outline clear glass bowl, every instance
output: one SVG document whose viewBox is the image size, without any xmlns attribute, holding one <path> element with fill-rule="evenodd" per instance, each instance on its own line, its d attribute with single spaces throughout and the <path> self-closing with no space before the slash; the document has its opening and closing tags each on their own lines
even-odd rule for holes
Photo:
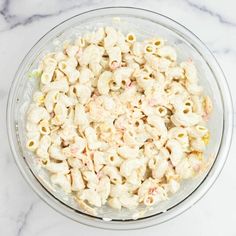
<svg viewBox="0 0 236 236">
<path fill-rule="evenodd" d="M 23 175 L 34 190 L 44 201 L 59 212 L 76 221 L 90 226 L 111 229 L 132 229 L 143 228 L 164 222 L 178 215 L 183 212 L 194 204 L 204 195 L 214 182 L 222 169 L 227 157 L 231 141 L 233 125 L 233 112 L 230 94 L 223 72 L 214 57 L 204 44 L 192 33 L 188 29 L 167 17 L 153 12 L 137 8 L 121 7 L 113 7 L 94 10 L 77 15 L 63 22 L 54 28 L 45 35 L 36 43 L 23 60 L 17 72 L 10 91 L 7 110 L 7 125 L 10 145 L 17 164 Z M 199 176 L 191 180 L 185 181 L 181 184 L 181 189 L 168 200 L 161 203 L 145 212 L 144 207 L 139 207 L 134 210 L 124 210 L 119 211 L 113 210 L 107 207 L 100 209 L 97 216 L 92 216 L 82 211 L 71 197 L 65 196 L 61 190 L 50 185 L 47 179 L 47 173 L 39 168 L 32 154 L 25 149 L 25 113 L 31 100 L 32 94 L 37 86 L 36 80 L 29 79 L 29 74 L 37 65 L 43 55 L 50 51 L 59 49 L 62 42 L 67 39 L 73 39 L 78 36 L 89 30 L 93 30 L 98 27 L 107 25 L 112 25 L 117 28 L 121 29 L 124 33 L 131 32 L 135 33 L 139 40 L 153 36 L 159 36 L 167 39 L 169 44 L 173 45 L 177 50 L 179 56 L 179 60 L 185 60 L 191 57 L 198 67 L 200 82 L 206 92 L 213 100 L 214 110 L 209 121 L 209 127 L 211 134 L 211 140 L 206 152 L 206 158 L 209 158 L 210 164 L 207 170 Z M 139 218 L 134 220 L 135 214 Z M 120 17 L 120 21 L 115 18 L 113 17 Z"/>
</svg>

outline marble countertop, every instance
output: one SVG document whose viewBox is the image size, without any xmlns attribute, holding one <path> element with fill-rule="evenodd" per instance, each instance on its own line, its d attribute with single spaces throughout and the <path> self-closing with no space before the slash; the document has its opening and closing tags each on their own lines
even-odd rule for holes
<svg viewBox="0 0 236 236">
<path fill-rule="evenodd" d="M 236 39 L 236 18 L 235 14 L 236 2 L 232 0 L 147 0 L 143 1 L 135 0 L 112 0 L 52 0 L 48 1 L 40 0 L 0 0 L 0 115 L 0 140 L 1 144 L 0 155 L 0 236 L 28 236 L 41 235 L 46 236 L 71 234 L 86 235 L 94 234 L 107 236 L 111 234 L 115 236 L 121 233 L 95 229 L 73 222 L 53 210 L 38 197 L 26 183 L 16 166 L 8 145 L 5 119 L 7 96 L 16 70 L 24 56 L 35 42 L 50 29 L 61 21 L 86 10 L 106 6 L 116 6 L 120 5 L 140 7 L 153 10 L 170 17 L 186 26 L 202 39 L 215 55 L 224 71 L 233 95 L 234 105 L 236 101 L 233 91 L 236 87 L 236 49 L 235 45 Z M 220 235 L 235 236 L 236 232 L 235 222 L 236 218 L 236 159 L 234 155 L 236 151 L 236 141 L 234 138 L 228 160 L 220 176 L 217 181 L 205 197 L 189 210 L 180 216 L 164 224 L 135 232 L 131 232 L 140 235 L 163 235 L 167 236 L 174 235 L 190 235 L 195 236 L 212 235 L 216 236 Z M 122 232 L 122 235 L 128 235 L 130 232 Z"/>
</svg>

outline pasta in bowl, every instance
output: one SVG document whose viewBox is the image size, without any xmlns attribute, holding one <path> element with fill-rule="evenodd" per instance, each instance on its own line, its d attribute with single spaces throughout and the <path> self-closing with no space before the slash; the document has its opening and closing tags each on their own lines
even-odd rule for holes
<svg viewBox="0 0 236 236">
<path fill-rule="evenodd" d="M 207 69 L 200 63 L 195 51 L 183 51 L 184 40 L 177 33 L 174 37 L 168 30 L 164 31 L 162 21 L 155 31 L 147 32 L 145 27 L 141 30 L 134 26 L 133 22 L 148 24 L 145 20 L 136 18 L 132 20 L 126 15 L 119 17 L 115 14 L 101 19 L 96 25 L 93 17 L 88 20 L 89 27 L 84 29 L 81 24 L 73 25 L 58 37 L 45 44 L 33 66 L 29 68 L 30 78 L 24 83 L 32 88 L 25 96 L 19 110 L 24 117 L 24 124 L 19 126 L 24 136 L 21 140 L 21 146 L 28 157 L 26 161 L 39 182 L 59 201 L 83 215 L 78 221 L 85 223 L 82 217 L 102 218 L 104 225 L 112 225 L 119 221 L 147 221 L 147 217 L 160 217 L 167 214 L 173 208 L 177 208 L 179 204 L 203 183 L 214 163 L 221 140 L 218 135 L 223 134 L 223 115 L 221 98 L 213 95 L 209 88 L 218 91 L 217 82 L 211 81 L 213 87 L 207 87 L 203 80 Z M 212 118 L 218 112 L 218 131 L 213 131 Z M 46 50 L 45 45 L 51 45 Z"/>
</svg>

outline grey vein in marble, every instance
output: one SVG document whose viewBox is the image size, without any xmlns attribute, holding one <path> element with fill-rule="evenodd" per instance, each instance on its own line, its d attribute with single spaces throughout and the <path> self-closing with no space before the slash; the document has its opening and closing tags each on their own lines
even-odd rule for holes
<svg viewBox="0 0 236 236">
<path fill-rule="evenodd" d="M 215 54 L 219 54 L 224 55 L 230 54 L 234 56 L 236 56 L 236 50 L 235 50 L 232 48 L 225 48 L 221 49 L 216 49 L 211 51 Z"/>
<path fill-rule="evenodd" d="M 0 32 L 1 32 L 16 28 L 18 26 L 22 26 L 30 24 L 41 19 L 60 15 L 61 14 L 67 12 L 71 10 L 77 9 L 87 5 L 88 1 L 88 0 L 83 0 L 78 3 L 80 4 L 73 4 L 68 7 L 67 8 L 65 3 L 65 8 L 49 14 L 34 14 L 28 17 L 22 17 L 15 15 L 11 13 L 9 5 L 10 5 L 10 0 L 5 0 L 2 8 L 0 11 L 0 15 L 2 15 L 4 19 L 7 24 L 7 28 L 0 28 Z M 210 9 L 205 6 L 198 4 L 195 3 L 189 0 L 184 0 L 188 5 L 189 6 L 200 11 L 205 13 L 213 17 L 215 17 L 223 24 L 225 24 L 229 26 L 236 27 L 236 23 L 228 20 L 225 17 L 218 13 Z M 106 3 L 106 1 L 89 0 L 89 6 L 90 5 L 96 6 L 97 4 Z M 115 4 L 115 0 L 113 3 Z"/>
<path fill-rule="evenodd" d="M 232 27 L 236 27 L 236 22 L 233 22 L 226 19 L 225 17 L 218 13 L 213 11 L 205 6 L 198 4 L 195 3 L 189 0 L 183 0 L 191 7 L 207 14 L 213 17 L 216 17 L 218 19 L 220 23 L 225 24 Z"/>
<path fill-rule="evenodd" d="M 29 220 L 30 214 L 31 214 L 34 207 L 35 202 L 34 204 L 34 202 L 30 204 L 30 206 L 27 211 L 23 213 L 20 217 L 19 221 L 21 222 L 20 227 L 19 227 L 17 232 L 17 236 L 21 236 L 27 224 L 28 218 Z"/>
<path fill-rule="evenodd" d="M 0 29 L 0 32 L 13 29 L 20 25 L 24 26 L 29 24 L 42 18 L 44 18 L 52 16 L 56 16 L 67 10 L 69 10 L 72 8 L 67 9 L 63 11 L 61 10 L 52 14 L 35 14 L 29 17 L 21 19 L 15 15 L 12 15 L 9 10 L 9 5 L 10 1 L 9 0 L 5 0 L 2 10 L 0 10 L 0 15 L 2 15 L 7 23 L 9 24 L 9 27 L 6 29 Z"/>
<path fill-rule="evenodd" d="M 80 4 L 72 5 L 71 6 L 64 9 L 59 10 L 50 14 L 33 14 L 32 16 L 26 17 L 20 17 L 11 13 L 9 9 L 9 6 L 10 0 L 5 0 L 2 8 L 0 11 L 0 15 L 2 15 L 5 21 L 8 25 L 8 26 L 9 27 L 1 29 L 0 27 L 0 32 L 4 32 L 15 28 L 19 26 L 24 26 L 32 23 L 41 19 L 45 19 L 45 18 L 57 16 L 63 13 L 76 9 L 80 8 L 86 5 L 87 4 L 87 0 L 83 0 Z M 90 0 L 90 4 L 95 5 L 100 2 L 98 2 L 93 0 Z"/>
</svg>

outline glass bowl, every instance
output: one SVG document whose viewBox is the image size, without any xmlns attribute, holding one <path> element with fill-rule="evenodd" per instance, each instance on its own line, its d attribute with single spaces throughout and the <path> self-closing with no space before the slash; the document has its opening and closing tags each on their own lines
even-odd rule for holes
<svg viewBox="0 0 236 236">
<path fill-rule="evenodd" d="M 208 190 L 214 182 L 222 169 L 227 157 L 231 141 L 233 124 L 233 112 L 231 99 L 229 90 L 223 73 L 215 58 L 207 48 L 196 36 L 183 26 L 172 20 L 164 16 L 148 10 L 126 7 L 112 7 L 99 9 L 86 12 L 75 16 L 61 23 L 51 30 L 45 35 L 33 46 L 20 65 L 12 84 L 9 96 L 7 110 L 7 123 L 10 146 L 18 166 L 26 180 L 38 195 L 48 204 L 62 214 L 78 222 L 95 227 L 110 229 L 132 229 L 143 228 L 164 222 L 180 214 L 197 202 Z M 124 210 L 118 211 L 105 207 L 99 210 L 97 216 L 93 216 L 83 211 L 70 196 L 65 195 L 60 189 L 52 186 L 48 180 L 47 173 L 39 168 L 32 154 L 25 149 L 25 113 L 31 100 L 32 94 L 37 86 L 36 80 L 29 79 L 29 72 L 36 68 L 39 61 L 49 51 L 59 49 L 62 42 L 67 39 L 72 40 L 77 36 L 103 25 L 111 25 L 122 30 L 124 33 L 131 32 L 135 33 L 139 40 L 153 36 L 159 36 L 168 40 L 168 44 L 173 45 L 177 50 L 179 56 L 179 60 L 185 60 L 191 57 L 196 64 L 199 74 L 200 83 L 204 87 L 205 91 L 213 100 L 214 109 L 208 124 L 211 134 L 211 140 L 205 153 L 210 163 L 205 172 L 193 179 L 185 181 L 181 184 L 181 189 L 168 200 L 160 203 L 160 204 L 147 210 L 141 206 L 134 210 Z"/>
</svg>

